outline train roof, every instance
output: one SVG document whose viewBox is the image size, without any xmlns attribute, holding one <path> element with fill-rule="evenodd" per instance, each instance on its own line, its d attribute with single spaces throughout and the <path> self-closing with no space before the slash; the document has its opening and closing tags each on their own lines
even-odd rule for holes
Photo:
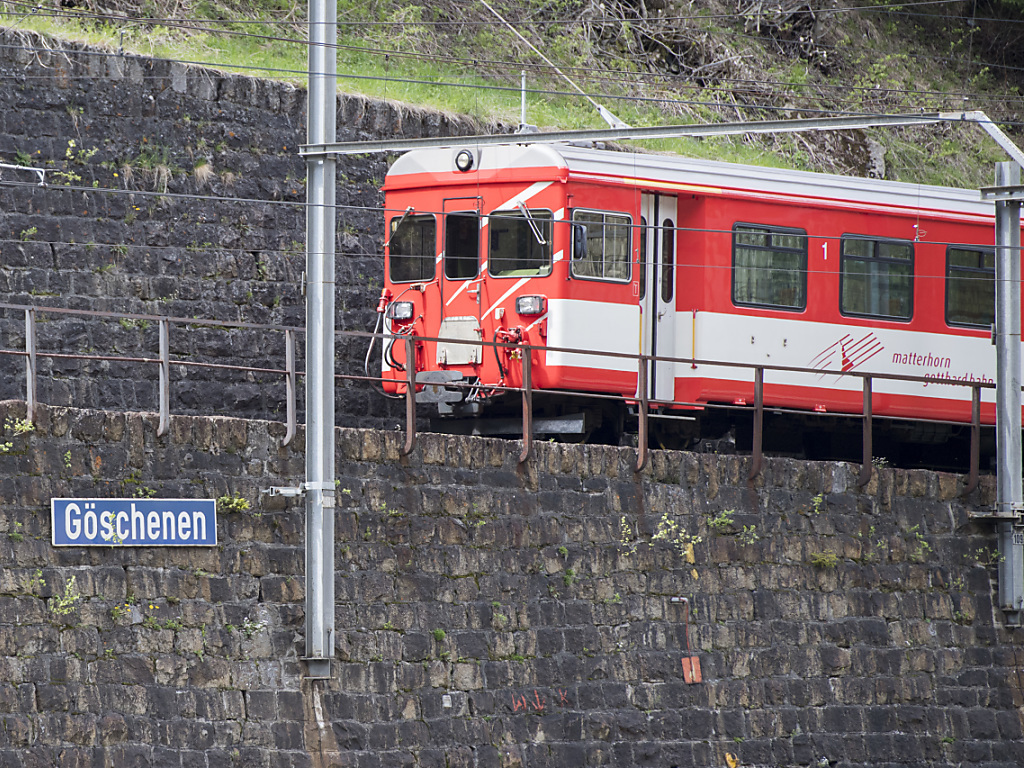
<svg viewBox="0 0 1024 768">
<path fill-rule="evenodd" d="M 454 181 L 456 154 L 468 148 L 474 155 L 474 166 L 471 171 L 457 175 L 458 183 L 476 183 L 501 180 L 502 172 L 515 169 L 538 169 L 538 181 L 545 177 L 542 168 L 552 169 L 546 177 L 636 184 L 644 188 L 675 187 L 696 193 L 733 190 L 785 197 L 818 199 L 959 213 L 971 216 L 993 217 L 994 203 L 981 200 L 979 190 L 974 190 L 739 164 L 677 156 L 587 148 L 566 144 L 500 145 L 414 150 L 400 157 L 389 170 L 385 185 L 386 190 L 409 186 L 400 179 L 404 176 L 431 177 L 435 183 Z"/>
</svg>

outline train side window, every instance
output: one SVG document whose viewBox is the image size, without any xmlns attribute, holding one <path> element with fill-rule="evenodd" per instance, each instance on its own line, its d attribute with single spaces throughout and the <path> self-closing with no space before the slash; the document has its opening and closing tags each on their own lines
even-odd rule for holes
<svg viewBox="0 0 1024 768">
<path fill-rule="evenodd" d="M 445 230 L 444 275 L 450 279 L 471 279 L 476 277 L 478 272 L 479 218 L 475 212 L 451 213 L 446 216 Z"/>
<path fill-rule="evenodd" d="M 489 243 L 488 264 L 489 274 L 498 277 L 543 276 L 550 274 L 552 266 L 552 231 L 553 215 L 550 210 L 527 210 L 528 217 L 518 213 L 493 213 L 488 216 Z"/>
<path fill-rule="evenodd" d="M 909 321 L 913 314 L 913 285 L 914 247 L 911 241 L 874 239 L 862 236 L 844 235 L 841 240 L 841 266 L 840 309 L 843 314 L 869 316 Z"/>
<path fill-rule="evenodd" d="M 805 309 L 807 304 L 807 238 L 805 230 L 736 223 L 733 229 L 733 253 L 732 286 L 733 302 L 738 305 L 758 306 L 797 311 Z"/>
<path fill-rule="evenodd" d="M 647 242 L 648 234 L 646 218 L 641 217 L 639 231 L 639 256 L 637 265 L 639 288 L 639 299 L 644 299 L 646 295 L 646 271 L 647 249 Z"/>
<path fill-rule="evenodd" d="M 404 215 L 392 217 L 390 226 L 391 232 L 389 244 L 389 278 L 395 283 L 433 280 L 435 272 L 436 246 L 436 222 L 432 215 Z"/>
<path fill-rule="evenodd" d="M 573 249 L 572 274 L 576 277 L 621 281 L 629 281 L 631 276 L 631 219 L 625 215 L 593 211 L 576 210 L 573 215 Z M 576 241 L 581 237 L 585 238 L 585 243 Z"/>
<path fill-rule="evenodd" d="M 674 222 L 670 219 L 665 219 L 662 225 L 661 240 L 661 300 L 666 303 L 671 301 L 673 297 L 674 287 L 675 232 Z"/>
<path fill-rule="evenodd" d="M 951 246 L 947 250 L 946 272 L 945 315 L 947 324 L 989 327 L 995 321 L 995 252 L 990 249 L 982 249 L 965 246 Z"/>
</svg>

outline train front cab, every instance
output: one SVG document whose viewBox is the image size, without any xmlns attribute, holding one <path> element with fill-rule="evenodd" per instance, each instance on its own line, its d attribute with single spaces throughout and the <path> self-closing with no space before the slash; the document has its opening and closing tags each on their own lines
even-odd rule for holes
<svg viewBox="0 0 1024 768">
<path fill-rule="evenodd" d="M 418 401 L 437 405 L 438 414 L 473 418 L 486 410 L 489 417 L 507 417 L 508 433 L 522 426 L 511 418 L 519 406 L 518 394 L 503 395 L 503 386 L 518 387 L 523 383 L 523 344 L 541 348 L 531 352 L 532 385 L 539 390 L 624 395 L 636 393 L 640 308 L 637 297 L 647 276 L 636 274 L 635 193 L 606 185 L 569 183 L 566 166 L 550 148 L 530 148 L 514 153 L 515 163 L 478 154 L 472 173 L 460 173 L 443 163 L 444 152 L 409 160 L 385 182 L 387 233 L 385 289 L 380 308 L 386 311 L 386 329 L 398 338 L 387 345 L 383 367 L 386 391 L 404 393 L 406 354 L 403 336 L 416 335 Z M 539 431 L 573 408 L 572 397 L 539 395 L 535 398 Z M 586 414 L 588 423 L 565 427 L 585 435 L 607 412 L 620 413 L 621 407 L 607 408 L 592 401 L 575 411 Z M 500 425 L 469 421 L 461 429 L 504 432 Z M 483 341 L 514 345 L 496 351 Z M 619 353 L 622 357 L 597 355 L 596 351 Z"/>
</svg>

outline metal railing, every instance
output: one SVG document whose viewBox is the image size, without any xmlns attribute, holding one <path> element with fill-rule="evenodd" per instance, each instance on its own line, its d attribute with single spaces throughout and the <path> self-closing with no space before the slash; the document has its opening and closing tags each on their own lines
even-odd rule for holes
<svg viewBox="0 0 1024 768">
<path fill-rule="evenodd" d="M 494 341 L 457 339 L 354 331 L 337 331 L 338 335 L 405 346 L 405 375 L 396 381 L 405 385 L 405 441 L 399 452 L 408 456 L 415 448 L 417 433 L 416 372 L 416 345 L 426 342 L 486 346 L 501 354 L 518 349 L 523 384 L 516 386 L 505 383 L 487 387 L 489 391 L 520 395 L 522 411 L 522 448 L 517 461 L 524 464 L 533 453 L 533 401 L 535 395 L 575 396 L 600 401 L 621 402 L 635 408 L 638 424 L 636 472 L 643 471 L 649 461 L 649 421 L 655 408 L 705 408 L 742 409 L 752 414 L 751 464 L 747 479 L 753 482 L 763 468 L 764 382 L 765 372 L 852 377 L 862 379 L 863 403 L 860 413 L 830 411 L 829 416 L 860 417 L 862 424 L 862 461 L 858 484 L 863 487 L 872 479 L 872 449 L 874 380 L 885 380 L 971 388 L 971 417 L 970 468 L 964 496 L 977 488 L 980 478 L 981 389 L 995 389 L 995 383 L 940 380 L 928 377 L 770 365 L 704 359 L 631 354 L 587 349 L 541 346 Z M 170 424 L 171 365 L 282 376 L 286 386 L 286 433 L 280 445 L 289 446 L 296 433 L 297 377 L 305 372 L 296 370 L 296 336 L 305 330 L 299 327 L 39 306 L 0 303 L 0 309 L 22 311 L 25 318 L 25 349 L 0 349 L 0 354 L 24 358 L 28 417 L 31 421 L 38 399 L 37 387 L 39 359 L 127 362 L 158 366 L 158 437 L 167 434 Z M 42 313 L 133 322 L 141 321 L 159 323 L 159 349 L 157 357 L 142 357 L 42 351 L 38 350 L 37 315 Z M 179 325 L 187 328 L 202 327 L 263 330 L 282 334 L 285 368 L 272 368 L 196 361 L 170 357 L 170 327 Z M 691 403 L 647 397 L 650 364 L 662 363 L 747 369 L 753 372 L 753 406 L 718 403 Z M 637 395 L 542 389 L 533 386 L 532 353 L 536 351 L 576 354 L 631 360 L 637 367 Z M 335 381 L 354 381 L 376 386 L 397 380 L 380 376 L 335 373 Z M 814 411 L 771 406 L 772 412 L 809 415 Z M 903 421 L 962 424 L 955 422 L 900 417 Z M 445 386 L 469 388 L 476 385 L 454 382 Z"/>
<path fill-rule="evenodd" d="M 650 363 L 666 363 L 746 369 L 753 371 L 752 441 L 751 464 L 747 479 L 752 482 L 763 469 L 764 372 L 860 378 L 862 382 L 862 409 L 860 413 L 835 411 L 820 415 L 838 417 L 860 417 L 862 424 L 862 460 L 858 483 L 861 488 L 870 482 L 873 472 L 873 422 L 874 380 L 883 380 L 971 388 L 971 403 L 969 476 L 963 494 L 967 495 L 977 488 L 980 478 L 981 389 L 996 389 L 993 382 L 947 380 L 930 377 L 761 364 L 693 358 L 630 354 L 586 349 L 406 335 L 384 336 L 388 340 L 404 342 L 406 358 L 404 382 L 406 389 L 406 439 L 400 453 L 407 455 L 415 449 L 416 425 L 415 345 L 420 342 L 481 345 L 495 349 L 519 350 L 522 367 L 522 385 L 487 386 L 489 390 L 521 394 L 523 431 L 520 464 L 529 460 L 533 443 L 533 395 L 547 394 L 619 401 L 637 408 L 638 430 L 636 472 L 642 472 L 649 462 L 648 434 L 652 407 L 744 409 L 748 407 L 721 403 L 697 403 L 647 398 Z M 578 391 L 539 389 L 532 385 L 532 355 L 535 351 L 575 354 L 633 360 L 637 365 L 637 395 L 631 396 Z M 900 421 L 963 426 L 961 422 L 899 416 Z M 771 406 L 772 412 L 805 415 L 811 415 L 816 411 Z M 453 382 L 445 386 L 468 389 L 475 385 Z"/>
<path fill-rule="evenodd" d="M 0 349 L 0 355 L 24 357 L 25 367 L 27 418 L 32 421 L 38 400 L 39 361 L 43 359 L 152 364 L 158 367 L 158 436 L 166 435 L 170 426 L 171 365 L 207 369 L 276 375 L 283 376 L 286 387 L 286 433 L 281 442 L 282 447 L 289 445 L 296 433 L 296 378 L 299 373 L 295 368 L 296 335 L 305 332 L 303 328 L 254 323 L 221 321 L 142 314 L 73 309 L 44 306 L 27 306 L 0 302 L 0 310 L 24 311 L 25 333 L 24 350 Z M 158 325 L 158 357 L 148 357 L 43 351 L 39 349 L 37 327 L 39 314 L 51 314 L 138 323 L 154 323 Z M 282 333 L 286 364 L 283 369 L 198 361 L 170 357 L 170 334 L 172 326 L 258 330 Z"/>
</svg>

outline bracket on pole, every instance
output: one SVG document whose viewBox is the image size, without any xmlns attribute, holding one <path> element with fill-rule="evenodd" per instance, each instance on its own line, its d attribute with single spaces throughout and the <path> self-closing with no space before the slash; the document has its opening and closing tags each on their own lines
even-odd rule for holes
<svg viewBox="0 0 1024 768">
<path fill-rule="evenodd" d="M 1017 505 L 998 503 L 992 508 L 985 510 L 968 510 L 968 517 L 975 519 L 985 519 L 1010 522 L 1024 521 L 1024 505 Z"/>
<path fill-rule="evenodd" d="M 1024 203 L 1024 186 L 993 186 L 980 188 L 982 200 L 997 202 L 1011 202 Z"/>
<path fill-rule="evenodd" d="M 333 498 L 334 485 L 325 483 L 305 482 L 297 486 L 274 486 L 265 489 L 261 489 L 261 493 L 271 496 L 294 497 L 303 496 L 308 490 L 318 490 L 330 494 L 324 497 L 324 506 L 334 506 L 334 496 Z"/>
</svg>

